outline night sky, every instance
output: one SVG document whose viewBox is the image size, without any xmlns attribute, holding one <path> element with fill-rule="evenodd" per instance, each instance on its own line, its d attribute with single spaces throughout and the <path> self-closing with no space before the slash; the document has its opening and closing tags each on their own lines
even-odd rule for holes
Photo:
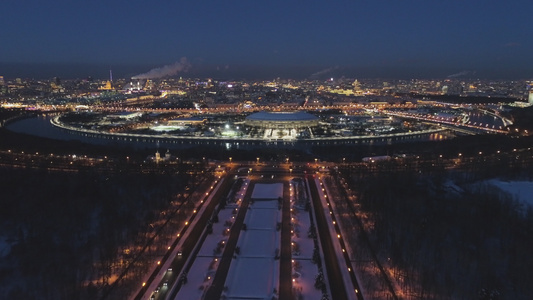
<svg viewBox="0 0 533 300">
<path fill-rule="evenodd" d="M 326 76 L 408 78 L 443 78 L 463 71 L 466 77 L 528 79 L 533 77 L 533 0 L 494 1 L 490 0 L 435 0 L 297 1 L 293 0 L 275 1 L 229 0 L 225 1 L 179 0 L 152 1 L 54 0 L 2 0 L 0 6 L 0 74 L 9 77 L 106 77 L 111 67 L 117 77 L 132 76 L 152 68 L 179 62 L 184 56 L 191 65 L 183 76 L 201 76 L 219 78 L 312 78 Z"/>
</svg>

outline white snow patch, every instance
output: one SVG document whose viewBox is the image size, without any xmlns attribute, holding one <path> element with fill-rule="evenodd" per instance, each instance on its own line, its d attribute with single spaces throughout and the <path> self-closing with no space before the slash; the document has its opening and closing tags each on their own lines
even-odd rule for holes
<svg viewBox="0 0 533 300">
<path fill-rule="evenodd" d="M 293 275 L 294 279 L 293 288 L 297 297 L 302 296 L 301 300 L 302 299 L 321 299 L 322 295 L 322 291 L 315 288 L 314 284 L 317 273 L 317 267 L 311 260 L 299 259 L 295 259 L 298 265 L 298 270 L 293 270 Z"/>
<path fill-rule="evenodd" d="M 207 236 L 202 245 L 197 256 L 205 256 L 218 257 L 222 254 L 214 255 L 214 249 L 217 248 L 218 243 L 222 241 L 227 241 L 229 233 L 225 235 L 224 232 L 228 227 L 225 226 L 225 221 L 230 221 L 232 214 L 232 209 L 227 208 L 222 210 L 218 213 L 219 222 L 213 224 L 213 233 Z M 190 271 L 190 272 L 197 269 L 193 266 Z"/>
<path fill-rule="evenodd" d="M 270 299 L 275 286 L 273 274 L 277 271 L 272 258 L 256 258 L 240 257 L 232 262 L 228 279 L 232 280 L 228 287 L 226 299 Z"/>
<path fill-rule="evenodd" d="M 256 201 L 251 203 L 245 217 L 246 230 L 241 230 L 237 244 L 240 249 L 240 253 L 236 255 L 230 266 L 225 285 L 227 289 L 223 294 L 223 298 L 228 299 L 270 299 L 276 294 L 279 287 L 279 260 L 275 260 L 276 250 L 280 248 L 280 232 L 276 230 L 276 226 L 280 219 L 281 212 L 278 208 L 278 201 Z M 283 182 L 273 184 L 256 184 L 252 193 L 252 199 L 276 199 L 283 196 Z"/>
<path fill-rule="evenodd" d="M 246 233 L 242 232 L 239 241 L 239 246 L 241 249 L 239 256 L 247 257 L 262 257 L 260 258 L 268 257 L 272 258 L 275 255 L 277 232 L 273 230 L 254 230 Z"/>
<path fill-rule="evenodd" d="M 302 210 L 297 210 L 293 210 L 294 225 L 295 234 L 293 235 L 292 240 L 299 245 L 300 250 L 300 254 L 295 257 L 293 253 L 293 258 L 308 259 L 312 258 L 314 246 L 314 242 L 312 238 L 308 237 L 308 234 L 310 226 L 309 212 Z M 297 212 L 296 215 L 294 212 Z"/>
<path fill-rule="evenodd" d="M 203 294 L 208 288 L 214 276 L 216 270 L 209 270 L 209 265 L 213 262 L 213 258 L 205 257 L 197 257 L 194 262 L 191 268 L 191 272 L 187 274 L 187 283 L 182 286 L 179 291 L 177 295 L 176 299 L 202 299 Z"/>
<path fill-rule="evenodd" d="M 278 199 L 278 198 L 283 196 L 283 183 L 273 183 L 271 184 L 256 184 L 253 191 L 251 198 L 254 199 Z"/>
<path fill-rule="evenodd" d="M 523 203 L 528 205 L 533 206 L 533 182 L 529 181 L 504 181 L 497 179 L 494 179 L 486 181 L 490 184 L 499 188 L 504 191 L 509 193 L 515 197 L 519 201 Z"/>
<path fill-rule="evenodd" d="M 268 202 L 276 204 L 274 209 L 257 209 L 255 203 L 250 207 L 254 208 L 249 209 L 245 217 L 244 223 L 246 224 L 248 230 L 252 229 L 265 230 L 276 230 L 276 225 L 278 218 L 279 212 L 277 208 L 277 204 L 273 201 L 261 201 L 256 204 Z"/>
</svg>

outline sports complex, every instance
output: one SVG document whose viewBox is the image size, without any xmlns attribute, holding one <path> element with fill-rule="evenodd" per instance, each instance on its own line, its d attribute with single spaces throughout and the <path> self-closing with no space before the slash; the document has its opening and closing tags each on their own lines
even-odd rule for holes
<svg viewBox="0 0 533 300">
<path fill-rule="evenodd" d="M 466 113 L 460 110 L 449 113 L 428 113 L 416 110 L 370 111 L 361 109 L 343 110 L 325 110 L 259 111 L 234 113 L 206 112 L 197 113 L 189 112 L 166 112 L 140 111 L 115 113 L 93 112 L 73 112 L 53 117 L 49 121 L 55 128 L 76 136 L 83 141 L 94 143 L 114 143 L 140 147 L 159 145 L 165 148 L 184 148 L 198 146 L 217 146 L 229 149 L 248 149 L 262 147 L 306 148 L 313 146 L 387 144 L 416 141 L 451 139 L 459 131 L 473 134 L 502 125 L 502 121 L 496 118 L 489 118 L 494 124 L 476 127 L 469 124 L 476 116 L 465 117 Z"/>
</svg>

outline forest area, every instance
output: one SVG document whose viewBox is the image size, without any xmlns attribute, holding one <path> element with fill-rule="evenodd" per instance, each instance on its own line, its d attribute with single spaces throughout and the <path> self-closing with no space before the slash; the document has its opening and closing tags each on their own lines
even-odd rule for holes
<svg viewBox="0 0 533 300">
<path fill-rule="evenodd" d="M 532 171 L 530 166 L 506 168 L 504 164 L 498 163 L 498 170 L 483 162 L 483 167 L 479 166 L 459 171 L 442 169 L 419 171 L 411 170 L 374 172 L 365 174 L 344 170 L 343 175 L 355 198 L 353 202 L 346 201 L 336 204 L 341 213 L 349 211 L 346 206 L 354 206 L 357 217 L 363 223 L 369 245 L 385 268 L 400 298 L 405 299 L 533 299 L 533 274 L 530 268 L 533 264 L 533 208 L 520 202 L 510 194 L 484 182 L 489 177 L 509 180 L 530 180 Z M 363 235 L 352 219 L 342 219 L 345 230 L 353 230 L 357 233 L 350 242 L 353 256 L 364 265 L 372 256 L 360 249 L 364 242 Z M 376 288 L 375 281 L 368 285 Z"/>
<path fill-rule="evenodd" d="M 160 224 L 166 211 L 183 199 L 184 190 L 195 184 L 191 176 L 184 173 L 177 174 L 101 172 L 94 170 L 79 172 L 58 172 L 52 173 L 41 170 L 0 168 L 0 188 L 2 196 L 0 201 L 0 241 L 2 248 L 0 261 L 0 299 L 93 299 L 107 287 L 107 282 L 121 267 L 119 262 L 125 258 L 124 253 L 126 246 L 133 247 L 132 252 L 147 242 L 154 231 L 154 224 Z"/>
</svg>

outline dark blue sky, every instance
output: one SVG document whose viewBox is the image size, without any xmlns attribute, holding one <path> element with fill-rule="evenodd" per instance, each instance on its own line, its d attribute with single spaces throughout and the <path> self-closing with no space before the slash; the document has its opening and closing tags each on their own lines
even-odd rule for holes
<svg viewBox="0 0 533 300">
<path fill-rule="evenodd" d="M 214 77 L 295 77 L 304 78 L 328 68 L 333 69 L 324 76 L 369 77 L 442 77 L 466 70 L 475 72 L 475 77 L 488 78 L 533 78 L 533 0 L 492 1 L 488 0 L 421 0 L 267 1 L 248 0 L 206 1 L 167 0 L 163 1 L 33 0 L 2 0 L 0 7 L 0 75 L 12 77 L 37 77 L 58 76 L 63 77 L 106 76 L 110 67 L 117 76 L 130 76 L 147 71 L 151 68 L 173 63 L 185 56 L 192 66 L 183 76 L 196 75 Z"/>
</svg>

